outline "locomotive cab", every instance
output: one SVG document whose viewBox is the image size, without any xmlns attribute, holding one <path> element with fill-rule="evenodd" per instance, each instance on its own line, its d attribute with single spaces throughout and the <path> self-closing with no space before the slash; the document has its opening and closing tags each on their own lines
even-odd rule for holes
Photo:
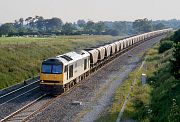
<svg viewBox="0 0 180 122">
<path fill-rule="evenodd" d="M 42 63 L 40 75 L 40 85 L 41 91 L 42 91 L 47 94 L 60 94 L 67 90 L 71 87 L 79 82 L 87 76 L 88 76 L 89 71 L 90 67 L 90 54 L 87 52 L 83 51 L 81 52 L 71 52 L 51 58 L 48 59 L 43 61 Z"/>
<path fill-rule="evenodd" d="M 42 62 L 40 77 L 40 86 L 41 90 L 47 92 L 45 93 L 50 93 L 50 94 L 54 92 L 56 93 L 57 92 L 63 92 L 63 64 L 61 61 L 55 58 L 51 58 L 49 59 L 48 59 Z"/>
</svg>

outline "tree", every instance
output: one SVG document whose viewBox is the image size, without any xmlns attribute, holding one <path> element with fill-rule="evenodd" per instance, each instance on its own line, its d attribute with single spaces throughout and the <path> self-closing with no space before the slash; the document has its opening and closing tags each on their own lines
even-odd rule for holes
<svg viewBox="0 0 180 122">
<path fill-rule="evenodd" d="M 159 23 L 154 25 L 154 30 L 160 30 L 165 28 L 165 25 L 163 23 Z"/>
<path fill-rule="evenodd" d="M 77 23 L 78 26 L 82 28 L 84 28 L 86 24 L 85 20 L 78 20 Z"/>
<path fill-rule="evenodd" d="M 152 21 L 151 21 L 146 18 L 144 19 L 139 19 L 134 21 L 133 24 L 133 28 L 136 34 L 149 32 L 153 30 Z"/>
<path fill-rule="evenodd" d="M 19 21 L 20 27 L 22 27 L 24 23 L 24 19 L 22 18 L 20 18 Z"/>
<path fill-rule="evenodd" d="M 104 22 L 100 21 L 101 22 L 95 23 L 95 26 L 96 34 L 102 34 L 103 31 L 105 31 L 105 26 Z"/>
<path fill-rule="evenodd" d="M 176 43 L 180 42 L 180 29 L 178 30 L 177 30 L 171 38 L 171 40 L 172 40 Z"/>
<path fill-rule="evenodd" d="M 36 26 L 39 31 L 45 31 L 46 30 L 45 23 L 46 25 L 45 21 L 46 22 L 42 16 L 36 16 Z"/>
<path fill-rule="evenodd" d="M 124 35 L 122 34 L 127 34 L 127 25 L 125 21 L 116 21 L 115 23 L 114 21 L 113 28 L 115 29 L 120 33 L 118 34 Z"/>
<path fill-rule="evenodd" d="M 86 24 L 85 31 L 89 34 L 93 34 L 95 31 L 95 23 L 92 21 L 88 21 Z"/>
<path fill-rule="evenodd" d="M 14 33 L 16 33 L 16 29 L 13 24 L 13 23 L 6 23 L 0 26 L 0 35 L 8 35 Z"/>
<path fill-rule="evenodd" d="M 15 20 L 13 25 L 14 25 L 15 28 L 19 28 L 19 21 L 17 20 Z"/>
<path fill-rule="evenodd" d="M 65 23 L 62 27 L 62 33 L 68 35 L 73 34 L 73 31 L 75 28 L 72 23 Z"/>
<path fill-rule="evenodd" d="M 29 17 L 24 20 L 27 22 L 27 27 L 30 28 L 30 23 L 32 19 L 32 17 Z"/>
<path fill-rule="evenodd" d="M 63 23 L 61 19 L 57 18 L 54 18 L 46 20 L 46 26 L 49 31 L 60 31 L 62 28 Z"/>
<path fill-rule="evenodd" d="M 35 21 L 36 19 L 32 17 L 30 20 L 29 25 L 31 30 L 32 28 L 32 31 L 35 27 Z"/>
</svg>

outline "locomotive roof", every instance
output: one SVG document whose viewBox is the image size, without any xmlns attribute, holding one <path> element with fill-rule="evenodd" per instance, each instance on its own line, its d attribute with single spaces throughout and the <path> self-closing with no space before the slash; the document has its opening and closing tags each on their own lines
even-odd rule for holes
<svg viewBox="0 0 180 122">
<path fill-rule="evenodd" d="M 61 64 L 62 64 L 66 65 L 70 63 L 74 62 L 80 59 L 82 59 L 89 56 L 89 53 L 85 51 L 80 51 L 82 52 L 77 53 L 79 52 L 71 52 L 61 55 L 59 55 L 55 57 L 49 58 L 43 61 L 44 64 L 58 64 L 56 65 Z"/>
<path fill-rule="evenodd" d="M 89 56 L 89 53 L 84 51 L 80 51 L 82 52 L 77 53 L 79 52 L 71 52 L 61 55 L 59 55 L 55 57 L 57 59 L 61 62 L 66 65 L 67 64 L 71 63 L 84 58 Z"/>
</svg>

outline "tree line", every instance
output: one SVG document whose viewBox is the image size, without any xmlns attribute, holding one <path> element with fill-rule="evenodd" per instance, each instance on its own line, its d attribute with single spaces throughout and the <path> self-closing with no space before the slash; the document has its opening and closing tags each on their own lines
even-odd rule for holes
<svg viewBox="0 0 180 122">
<path fill-rule="evenodd" d="M 79 21 L 73 23 L 69 22 L 67 22 L 63 23 L 63 22 L 60 18 L 54 17 L 50 19 L 45 19 L 44 17 L 40 16 L 37 16 L 33 17 L 29 17 L 25 19 L 23 18 L 16 20 L 12 23 L 6 23 L 0 26 L 0 36 L 4 35 L 7 36 L 13 36 L 34 35 L 53 35 L 51 34 L 60 35 L 79 35 L 83 34 L 96 35 L 110 35 L 114 36 L 121 35 L 127 35 L 138 34 L 147 32 L 160 29 L 166 28 L 165 24 L 160 23 L 156 23 L 154 24 L 152 20 L 150 20 L 146 19 L 148 18 L 135 20 L 134 22 L 122 21 L 117 21 L 113 22 L 109 21 L 104 21 L 94 22 L 90 20 L 86 22 L 85 20 L 77 20 Z"/>
</svg>

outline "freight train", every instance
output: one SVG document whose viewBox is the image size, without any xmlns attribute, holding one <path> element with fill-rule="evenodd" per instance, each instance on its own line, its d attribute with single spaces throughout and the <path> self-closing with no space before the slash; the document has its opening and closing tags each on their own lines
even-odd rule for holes
<svg viewBox="0 0 180 122">
<path fill-rule="evenodd" d="M 94 47 L 82 50 L 78 52 L 71 52 L 44 60 L 42 63 L 40 75 L 40 87 L 42 91 L 48 94 L 60 94 L 68 90 L 73 86 L 83 80 L 87 77 L 93 72 L 100 68 L 104 65 L 112 60 L 122 52 L 132 47 L 150 39 L 161 35 L 169 33 L 173 29 L 162 29 L 164 30 L 160 30 L 146 33 L 122 39 L 109 44 L 102 45 L 97 47 Z"/>
</svg>

